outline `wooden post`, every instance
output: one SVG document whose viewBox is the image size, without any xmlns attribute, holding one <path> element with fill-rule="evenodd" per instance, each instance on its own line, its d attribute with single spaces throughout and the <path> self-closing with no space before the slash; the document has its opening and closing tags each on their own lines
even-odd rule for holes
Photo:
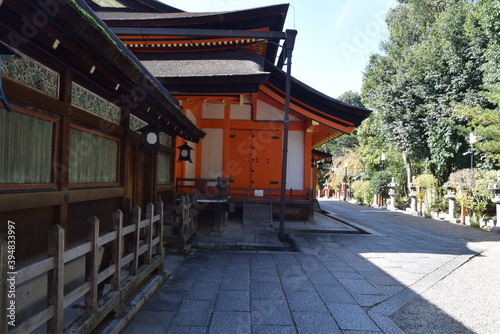
<svg viewBox="0 0 500 334">
<path fill-rule="evenodd" d="M 461 203 L 461 224 L 466 224 L 466 215 L 467 209 L 465 203 Z"/>
<path fill-rule="evenodd" d="M 152 252 L 153 248 L 152 244 L 154 227 L 153 225 L 154 209 L 154 205 L 151 203 L 147 204 L 146 219 L 149 220 L 148 226 L 146 226 L 145 231 L 145 241 L 148 246 L 145 255 L 145 263 L 147 264 L 151 264 L 152 262 Z"/>
<path fill-rule="evenodd" d="M 48 255 L 54 258 L 54 268 L 48 272 L 48 304 L 54 306 L 53 317 L 47 322 L 47 332 L 52 333 L 63 333 L 64 329 L 64 247 L 65 233 L 63 228 L 59 225 L 55 225 L 49 232 L 48 248 Z"/>
<path fill-rule="evenodd" d="M 183 238 L 186 234 L 186 229 L 185 227 L 189 220 L 187 209 L 187 199 L 186 201 L 187 195 L 181 195 L 179 199 L 179 210 L 180 230 L 180 234 Z"/>
<path fill-rule="evenodd" d="M 163 245 L 163 214 L 164 216 L 163 207 L 163 201 L 159 200 L 156 205 L 156 211 L 159 216 L 160 216 L 160 220 L 157 222 L 155 235 L 159 237 L 159 242 L 157 246 L 156 253 L 156 254 L 160 255 L 164 258 L 165 253 Z"/>
<path fill-rule="evenodd" d="M 121 287 L 121 271 L 122 267 L 123 245 L 122 229 L 123 227 L 123 215 L 122 211 L 118 209 L 113 214 L 113 228 L 116 232 L 116 236 L 115 240 L 111 243 L 112 260 L 115 267 L 115 272 L 112 277 L 111 282 L 111 289 L 114 291 L 119 291 Z"/>
<path fill-rule="evenodd" d="M 98 278 L 99 260 L 98 250 L 99 228 L 99 219 L 95 216 L 91 216 L 87 221 L 87 241 L 91 243 L 91 248 L 90 252 L 86 256 L 86 281 L 90 283 L 90 288 L 89 292 L 85 296 L 85 306 L 87 311 L 93 311 L 97 308 L 98 290 Z"/>
<path fill-rule="evenodd" d="M 132 224 L 135 224 L 135 232 L 134 237 L 132 243 L 132 250 L 134 253 L 134 257 L 130 267 L 130 275 L 134 276 L 137 275 L 139 264 L 139 259 L 140 235 L 140 229 L 139 224 L 141 216 L 141 209 L 139 206 L 135 206 L 132 211 Z"/>
<path fill-rule="evenodd" d="M 8 255 L 8 245 L 7 241 L 0 237 L 0 319 L 3 321 L 0 321 L 0 334 L 8 334 L 7 308 L 7 275 L 8 269 L 7 263 Z"/>
</svg>

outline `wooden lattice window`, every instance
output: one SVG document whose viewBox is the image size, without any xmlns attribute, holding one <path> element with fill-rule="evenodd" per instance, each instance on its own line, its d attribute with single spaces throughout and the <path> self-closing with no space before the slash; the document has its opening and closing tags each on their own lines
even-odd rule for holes
<svg viewBox="0 0 500 334">
<path fill-rule="evenodd" d="M 167 183 L 172 183 L 172 157 L 167 155 L 162 154 L 160 153 L 157 157 L 157 182 L 160 183 L 166 184 Z"/>
<path fill-rule="evenodd" d="M 22 187 L 31 185 L 40 186 L 48 186 L 54 183 L 53 171 L 54 151 L 54 136 L 57 119 L 48 115 L 47 113 L 24 110 L 16 107 L 14 112 L 8 112 L 5 108 L 0 108 L 0 187 L 4 188 L 9 186 Z"/>
<path fill-rule="evenodd" d="M 71 129 L 70 138 L 69 182 L 72 184 L 84 184 L 101 183 L 116 184 L 118 181 L 118 150 L 119 144 L 118 139 L 104 134 L 98 131 L 85 128 L 79 126 L 73 125 Z"/>
</svg>

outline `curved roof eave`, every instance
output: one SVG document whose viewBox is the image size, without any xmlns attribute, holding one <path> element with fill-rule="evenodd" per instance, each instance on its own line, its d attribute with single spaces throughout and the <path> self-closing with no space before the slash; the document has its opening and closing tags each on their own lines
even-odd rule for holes
<svg viewBox="0 0 500 334">
<path fill-rule="evenodd" d="M 339 119 L 352 126 L 356 127 L 360 125 L 362 121 L 370 116 L 371 111 L 367 109 L 350 105 L 330 97 L 325 94 L 318 91 L 295 78 L 291 77 L 291 95 L 292 99 L 299 101 L 302 107 L 317 115 L 326 119 L 329 117 L 338 121 Z M 271 63 L 266 61 L 264 70 L 271 72 L 268 85 L 272 85 L 275 91 L 278 90 L 283 98 L 285 97 L 286 73 Z"/>
<path fill-rule="evenodd" d="M 177 101 L 166 89 L 142 64 L 137 58 L 106 25 L 83 0 L 73 0 L 71 2 L 77 11 L 81 10 L 85 11 L 88 16 L 83 15 L 87 21 L 97 29 L 103 38 L 107 39 L 109 44 L 119 51 L 126 62 L 120 61 L 116 59 L 110 62 L 118 67 L 127 66 L 127 71 L 123 71 L 128 77 L 132 86 L 137 86 L 137 80 L 142 80 L 141 77 L 149 81 L 154 88 L 149 93 L 154 100 L 167 112 L 177 126 L 185 130 L 181 133 L 176 133 L 185 139 L 196 142 L 206 134 L 189 120 L 183 112 Z M 81 38 L 92 40 L 96 36 L 88 36 L 82 35 Z M 129 73 L 131 69 L 135 69 L 134 73 Z M 102 53 L 107 53 L 103 49 Z M 187 134 L 189 138 L 185 138 Z"/>
<path fill-rule="evenodd" d="M 272 31 L 283 31 L 289 4 L 280 4 L 263 7 L 232 11 L 201 13 L 191 12 L 169 13 L 147 13 L 136 11 L 116 11 L 112 12 L 102 11 L 96 11 L 97 15 L 110 27 L 155 27 L 206 29 L 243 30 L 257 30 L 262 29 Z M 266 53 L 266 58 L 270 60 L 275 60 L 278 52 L 278 46 L 273 44 L 269 44 Z"/>
</svg>

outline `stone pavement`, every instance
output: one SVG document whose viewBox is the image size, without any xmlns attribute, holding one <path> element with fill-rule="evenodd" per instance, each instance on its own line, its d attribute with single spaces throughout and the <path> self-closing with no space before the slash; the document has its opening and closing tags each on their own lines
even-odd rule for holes
<svg viewBox="0 0 500 334">
<path fill-rule="evenodd" d="M 167 268 L 171 273 L 170 278 L 134 317 L 123 333 L 291 333 L 403 333 L 402 327 L 406 332 L 423 333 L 447 333 L 449 328 L 454 333 L 482 333 L 468 328 L 459 320 L 421 299 L 422 295 L 431 291 L 448 276 L 482 250 L 480 244 L 400 222 L 409 219 L 423 219 L 418 217 L 404 217 L 399 213 L 360 207 L 340 202 L 321 202 L 322 209 L 330 212 L 338 220 L 330 220 L 321 216 L 322 224 L 330 223 L 349 229 L 342 221 L 370 233 L 360 234 L 326 233 L 317 229 L 317 224 L 294 223 L 302 230 L 295 230 L 291 237 L 298 251 L 229 251 L 195 250 L 189 257 L 178 262 L 176 268 Z M 432 313 L 439 315 L 427 330 L 411 324 L 417 323 L 418 314 L 402 310 L 418 301 L 421 310 L 435 309 Z M 167 266 L 180 258 L 169 256 Z M 264 246 L 265 239 L 251 241 Z M 307 233 L 308 227 L 315 233 Z"/>
</svg>

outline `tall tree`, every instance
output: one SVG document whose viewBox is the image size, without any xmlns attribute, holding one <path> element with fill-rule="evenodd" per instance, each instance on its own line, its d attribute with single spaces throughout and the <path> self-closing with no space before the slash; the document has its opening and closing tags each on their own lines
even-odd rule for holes
<svg viewBox="0 0 500 334">
<path fill-rule="evenodd" d="M 386 15 L 390 38 L 382 46 L 383 55 L 372 55 L 366 69 L 362 91 L 363 101 L 369 107 L 379 112 L 387 137 L 402 154 L 408 173 L 408 183 L 411 179 L 412 169 L 412 161 L 427 161 L 427 169 L 443 183 L 452 170 L 463 166 L 467 162 L 462 153 L 468 148 L 458 126 L 463 122 L 463 118 L 453 116 L 452 105 L 458 103 L 469 105 L 484 105 L 486 100 L 479 94 L 482 81 L 482 54 L 476 50 L 466 30 L 466 25 L 469 11 L 473 10 L 475 5 L 472 1 L 460 0 L 399 0 L 400 4 Z"/>
<path fill-rule="evenodd" d="M 486 158 L 494 162 L 498 167 L 500 163 L 500 130 L 500 24 L 500 2 L 497 0 L 479 0 L 475 12 L 470 16 L 467 27 L 467 31 L 472 40 L 472 43 L 477 53 L 482 56 L 484 61 L 480 68 L 484 74 L 483 86 L 484 90 L 481 94 L 490 101 L 488 105 L 476 105 L 472 107 L 466 104 L 459 104 L 455 109 L 456 114 L 465 118 L 469 123 L 463 128 L 464 132 L 474 132 L 478 140 L 475 146 L 479 151 L 484 153 Z"/>
</svg>

